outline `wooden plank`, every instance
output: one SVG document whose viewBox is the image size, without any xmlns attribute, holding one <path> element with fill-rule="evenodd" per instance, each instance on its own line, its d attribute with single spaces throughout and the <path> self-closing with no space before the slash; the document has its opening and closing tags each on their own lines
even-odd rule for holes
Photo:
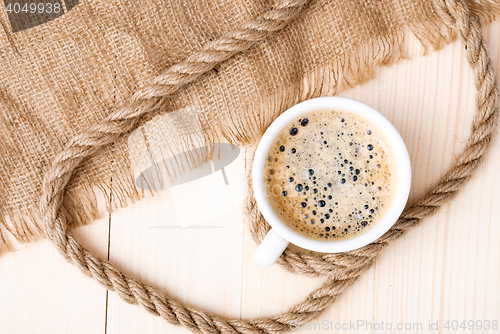
<svg viewBox="0 0 500 334">
<path fill-rule="evenodd" d="M 459 325 L 470 320 L 489 321 L 500 318 L 498 287 L 500 282 L 498 275 L 500 247 L 498 240 L 500 230 L 498 224 L 499 207 L 493 204 L 500 202 L 500 194 L 494 191 L 500 186 L 500 142 L 497 137 L 485 162 L 471 181 L 461 191 L 456 199 L 441 209 L 439 213 L 390 246 L 377 262 L 375 275 L 374 322 L 402 323 L 406 327 L 401 333 L 415 333 L 420 325 L 420 332 L 429 332 L 429 323 L 438 324 L 441 332 L 445 332 L 446 321 L 457 320 Z M 430 189 L 449 168 L 456 154 L 462 151 L 465 142 L 470 132 L 470 125 L 475 109 L 475 89 L 474 78 L 461 43 L 457 42 L 418 60 L 413 57 L 410 62 L 401 62 L 389 70 L 381 72 L 381 108 L 393 111 L 394 124 L 402 130 L 411 154 L 414 176 L 411 199 L 417 199 Z M 496 68 L 500 68 L 498 57 L 498 41 L 496 37 L 490 43 L 494 48 Z M 499 27 L 497 23 L 487 29 L 497 36 Z M 417 43 L 414 39 L 411 45 L 413 49 L 418 48 Z M 482 333 L 482 329 L 475 327 L 473 332 Z M 458 332 L 471 332 L 458 328 Z M 417 93 L 408 94 L 409 90 Z"/>
<path fill-rule="evenodd" d="M 11 253 L 2 254 L 0 261 L 0 332 L 7 334 L 30 333 L 34 334 L 57 333 L 105 333 L 106 309 L 106 290 L 90 278 L 84 275 L 73 265 L 67 262 L 58 252 L 50 241 L 45 240 Z M 91 225 L 75 228 L 74 233 L 83 245 L 100 256 L 106 258 L 108 250 L 109 215 L 105 215 Z M 98 202 L 100 207 L 105 206 L 102 197 Z"/>
<path fill-rule="evenodd" d="M 110 249 L 110 259 L 121 268 L 162 289 L 170 296 L 184 303 L 217 313 L 236 317 L 240 316 L 243 235 L 242 212 L 244 177 L 244 154 L 243 149 L 237 159 L 225 168 L 232 201 L 225 204 L 234 206 L 233 211 L 210 224 L 206 222 L 199 228 L 181 228 L 173 213 L 189 215 L 200 209 L 194 206 L 188 211 L 179 212 L 171 200 L 168 190 L 160 192 L 153 197 L 136 203 L 125 209 L 112 214 Z M 136 306 L 126 304 L 114 293 L 110 293 L 108 303 L 108 320 L 107 333 L 184 333 L 186 329 L 169 325 L 163 320 Z M 193 187 L 207 185 L 203 179 L 191 181 Z M 215 186 L 211 196 L 218 198 L 218 191 L 227 191 Z M 224 188 L 224 181 L 221 174 L 220 185 Z M 212 224 L 213 228 L 202 228 Z M 199 211 L 193 216 L 199 216 Z M 165 228 L 158 228 L 161 224 Z M 211 185 L 213 180 L 208 180 Z"/>
</svg>

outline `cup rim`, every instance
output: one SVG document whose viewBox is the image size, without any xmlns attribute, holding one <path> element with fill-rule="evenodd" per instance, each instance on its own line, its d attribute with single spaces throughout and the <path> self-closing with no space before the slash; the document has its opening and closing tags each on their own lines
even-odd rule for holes
<svg viewBox="0 0 500 334">
<path fill-rule="evenodd" d="M 293 106 L 284 112 L 271 123 L 260 140 L 256 149 L 252 169 L 252 185 L 258 208 L 268 223 L 285 239 L 291 243 L 308 250 L 327 253 L 344 252 L 360 248 L 376 240 L 389 230 L 397 220 L 405 207 L 409 195 L 411 182 L 411 167 L 409 155 L 405 144 L 400 134 L 391 122 L 379 112 L 366 104 L 352 99 L 341 97 L 319 97 L 302 102 Z M 373 123 L 385 136 L 395 158 L 397 174 L 396 188 L 393 200 L 385 214 L 374 226 L 362 233 L 348 239 L 324 241 L 309 238 L 296 232 L 285 224 L 272 208 L 265 191 L 264 178 L 264 170 L 267 154 L 272 143 L 281 130 L 293 120 L 303 114 L 320 109 L 335 109 L 347 111 L 358 115 Z"/>
</svg>

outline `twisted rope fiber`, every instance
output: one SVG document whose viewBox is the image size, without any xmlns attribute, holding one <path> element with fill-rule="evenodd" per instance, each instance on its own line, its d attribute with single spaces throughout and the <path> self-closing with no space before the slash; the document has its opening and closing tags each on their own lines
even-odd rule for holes
<svg viewBox="0 0 500 334">
<path fill-rule="evenodd" d="M 468 60 L 474 70 L 477 90 L 477 113 L 473 122 L 471 135 L 464 151 L 458 158 L 453 168 L 432 191 L 414 205 L 405 210 L 398 221 L 386 234 L 370 245 L 357 250 L 342 254 L 319 255 L 308 253 L 296 253 L 288 249 L 280 259 L 280 264 L 294 272 L 314 276 L 329 275 L 323 286 L 314 291 L 302 302 L 285 313 L 273 317 L 250 320 L 227 319 L 183 305 L 165 296 L 158 290 L 116 269 L 112 263 L 99 259 L 79 244 L 69 229 L 65 217 L 60 211 L 65 188 L 78 165 L 85 159 L 123 134 L 134 128 L 141 116 L 157 107 L 162 97 L 173 93 L 220 62 L 266 38 L 271 32 L 279 30 L 299 13 L 307 1 L 291 0 L 281 3 L 257 18 L 245 24 L 242 28 L 206 45 L 201 51 L 192 54 L 184 61 L 170 68 L 153 80 L 153 84 L 138 91 L 133 97 L 133 102 L 115 111 L 88 131 L 73 138 L 62 152 L 55 157 L 53 164 L 45 175 L 40 203 L 40 209 L 43 214 L 46 234 L 54 243 L 63 256 L 77 266 L 86 274 L 96 279 L 107 288 L 115 291 L 127 302 L 141 305 L 153 314 L 161 316 L 170 323 L 183 325 L 196 332 L 205 333 L 274 333 L 287 331 L 291 321 L 306 322 L 318 317 L 326 308 L 372 264 L 376 256 L 393 240 L 401 236 L 423 219 L 435 213 L 440 206 L 452 199 L 473 173 L 482 159 L 489 144 L 494 129 L 498 103 L 498 90 L 494 72 L 484 40 L 479 31 L 478 21 L 469 14 L 465 0 L 435 0 L 435 9 L 445 23 L 455 27 L 464 39 Z M 261 240 L 268 227 L 253 203 L 249 203 L 251 230 L 256 240 Z"/>
</svg>

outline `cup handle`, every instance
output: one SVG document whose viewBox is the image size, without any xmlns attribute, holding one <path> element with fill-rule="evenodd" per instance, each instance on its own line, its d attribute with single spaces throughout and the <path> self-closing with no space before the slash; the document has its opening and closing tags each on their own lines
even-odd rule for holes
<svg viewBox="0 0 500 334">
<path fill-rule="evenodd" d="M 271 229 L 262 241 L 255 253 L 254 256 L 255 261 L 260 265 L 264 267 L 268 267 L 275 263 L 280 256 L 284 251 L 287 246 L 288 246 L 289 242 L 282 237 L 273 229 Z"/>
</svg>

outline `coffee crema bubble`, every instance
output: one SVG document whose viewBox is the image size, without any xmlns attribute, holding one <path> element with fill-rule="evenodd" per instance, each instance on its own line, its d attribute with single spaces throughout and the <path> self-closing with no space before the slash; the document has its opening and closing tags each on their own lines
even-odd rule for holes
<svg viewBox="0 0 500 334">
<path fill-rule="evenodd" d="M 350 112 L 327 109 L 307 113 L 289 123 L 275 138 L 269 150 L 264 172 L 264 183 L 269 201 L 273 209 L 288 226 L 297 232 L 308 237 L 321 240 L 332 240 L 347 239 L 365 231 L 377 223 L 385 213 L 393 200 L 396 186 L 396 171 L 394 157 L 384 134 L 368 120 Z"/>
</svg>

